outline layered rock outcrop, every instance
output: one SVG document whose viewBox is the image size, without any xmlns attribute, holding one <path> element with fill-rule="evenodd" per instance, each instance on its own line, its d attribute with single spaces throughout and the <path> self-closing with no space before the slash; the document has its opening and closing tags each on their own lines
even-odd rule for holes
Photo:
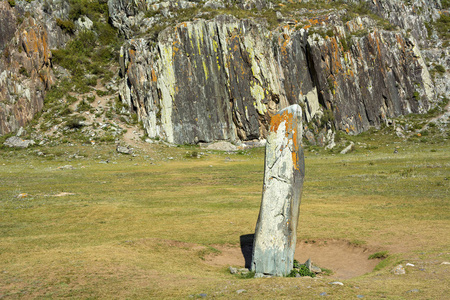
<svg viewBox="0 0 450 300">
<path fill-rule="evenodd" d="M 159 36 L 157 44 L 152 45 L 150 40 L 142 39 L 132 40 L 122 48 L 120 64 L 123 77 L 120 88 L 120 93 L 123 100 L 138 111 L 150 137 L 160 137 L 175 143 L 209 142 L 215 140 L 247 140 L 265 138 L 270 114 L 290 104 L 307 102 L 310 107 L 307 118 L 311 119 L 318 111 L 317 93 L 308 70 L 308 61 L 306 55 L 306 36 L 304 31 L 295 32 L 291 43 L 286 43 L 282 35 L 274 35 L 262 26 L 248 20 L 240 20 L 227 16 L 220 16 L 212 21 L 199 20 L 194 22 L 183 23 L 173 28 L 166 29 Z"/>
<path fill-rule="evenodd" d="M 337 129 L 352 133 L 359 133 L 366 130 L 371 126 L 378 126 L 389 119 L 400 115 L 412 113 L 422 113 L 428 110 L 435 99 L 432 82 L 428 70 L 417 46 L 417 41 L 411 37 L 406 37 L 399 32 L 391 32 L 379 30 L 374 31 L 360 38 L 353 36 L 351 32 L 344 34 L 337 34 L 333 37 L 317 38 L 313 35 L 309 38 L 312 63 L 316 76 L 317 84 L 320 88 L 320 95 L 326 108 L 332 110 L 334 117 L 334 124 Z"/>
<path fill-rule="evenodd" d="M 131 40 L 122 47 L 120 60 L 122 79 L 120 89 L 121 98 L 138 112 L 150 137 L 159 137 L 175 143 L 207 142 L 218 139 L 245 140 L 265 138 L 271 114 L 291 104 L 300 104 L 304 109 L 305 123 L 316 121 L 313 134 L 321 134 L 320 141 L 325 138 L 327 128 L 333 128 L 351 133 L 359 133 L 401 114 L 425 112 L 434 100 L 433 86 L 426 66 L 418 49 L 416 40 L 397 31 L 392 32 L 374 28 L 361 36 L 354 33 L 366 29 L 364 22 L 354 22 L 346 27 L 332 24 L 333 36 L 316 33 L 310 25 L 301 27 L 287 24 L 271 32 L 264 26 L 249 20 L 240 20 L 227 16 L 220 16 L 212 20 L 199 20 L 180 24 L 162 31 L 155 43 L 152 39 L 140 38 Z M 311 19 L 310 24 L 322 23 L 329 26 L 331 18 Z"/>
<path fill-rule="evenodd" d="M 294 103 L 303 107 L 305 134 L 310 143 L 322 145 L 333 139 L 333 130 L 340 130 L 356 134 L 403 114 L 424 112 L 435 105 L 437 95 L 449 94 L 448 50 L 429 25 L 443 14 L 440 1 L 422 0 L 401 1 L 397 0 L 351 0 L 336 2 L 303 1 L 299 3 L 276 4 L 267 0 L 212 0 L 208 1 L 108 0 L 110 22 L 128 39 L 120 51 L 120 97 L 141 119 L 149 136 L 177 143 L 210 142 L 216 140 L 242 141 L 266 138 L 271 114 Z M 68 20 L 70 3 L 63 0 L 36 0 L 31 2 L 17 0 L 14 8 L 6 1 L 0 2 L 0 51 L 0 135 L 17 130 L 42 108 L 45 90 L 53 83 L 50 50 L 64 46 L 70 37 L 57 23 L 57 19 Z M 435 67 L 440 73 L 433 81 L 428 70 Z M 424 51 L 418 50 L 431 45 L 435 48 Z M 225 14 L 234 14 L 237 18 Z"/>
<path fill-rule="evenodd" d="M 68 3 L 61 1 L 34 1 L 30 3 L 19 0 L 13 8 L 7 1 L 0 1 L 0 47 L 1 52 L 0 59 L 0 135 L 16 131 L 33 118 L 35 114 L 41 110 L 44 104 L 45 91 L 49 89 L 54 82 L 51 60 L 51 49 L 64 45 L 69 37 L 56 25 L 55 17 L 67 14 Z"/>
<path fill-rule="evenodd" d="M 3 45 L 3 56 L 0 60 L 0 133 L 4 134 L 10 132 L 17 130 L 33 118 L 34 114 L 42 109 L 44 101 L 44 92 L 53 82 L 51 66 L 51 53 L 48 47 L 48 35 L 44 28 L 32 18 L 30 17 L 25 19 L 18 29 L 7 43 Z"/>
</svg>

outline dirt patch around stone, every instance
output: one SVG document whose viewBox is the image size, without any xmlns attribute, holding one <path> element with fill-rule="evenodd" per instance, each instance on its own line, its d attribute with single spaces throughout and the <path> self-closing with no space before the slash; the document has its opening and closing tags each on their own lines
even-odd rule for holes
<svg viewBox="0 0 450 300">
<path fill-rule="evenodd" d="M 377 249 L 364 245 L 356 245 L 344 240 L 318 240 L 314 241 L 308 240 L 297 241 L 295 257 L 301 264 L 310 258 L 313 264 L 322 268 L 330 269 L 333 273 L 330 277 L 340 279 L 347 279 L 363 275 L 367 273 L 372 272 L 374 268 L 380 261 L 379 259 L 368 259 L 370 254 L 377 252 Z M 221 266 L 248 267 L 251 260 L 251 247 L 247 244 L 241 244 L 241 247 L 237 246 L 223 245 L 215 245 L 214 248 L 221 250 L 221 254 L 210 255 L 205 258 L 206 263 L 215 266 Z"/>
</svg>

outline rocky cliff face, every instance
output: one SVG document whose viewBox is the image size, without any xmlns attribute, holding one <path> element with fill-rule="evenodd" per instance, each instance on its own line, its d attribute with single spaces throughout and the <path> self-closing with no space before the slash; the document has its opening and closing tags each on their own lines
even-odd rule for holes
<svg viewBox="0 0 450 300">
<path fill-rule="evenodd" d="M 411 37 L 406 37 L 399 32 L 388 32 L 380 30 L 376 30 L 360 38 L 351 36 L 351 32 L 321 39 L 314 40 L 315 36 L 310 37 L 310 50 L 313 67 L 323 103 L 327 109 L 332 109 L 335 127 L 348 133 L 359 133 L 366 130 L 371 126 L 377 126 L 391 118 L 405 114 L 426 112 L 435 100 L 432 83 L 428 70 L 417 46 L 417 41 Z"/>
<path fill-rule="evenodd" d="M 0 8 L 0 48 L 1 52 L 0 61 L 0 135 L 15 131 L 32 119 L 34 115 L 42 109 L 44 102 L 45 91 L 54 83 L 54 79 L 51 62 L 51 48 L 63 45 L 67 37 L 56 24 L 54 17 L 45 12 L 46 8 L 50 10 L 50 5 L 53 5 L 53 12 L 63 13 L 65 2 L 53 1 L 44 5 L 44 1 L 29 3 L 24 1 L 19 2 L 13 7 L 6 1 L 0 1 Z"/>
<path fill-rule="evenodd" d="M 121 98 L 138 111 L 150 136 L 163 138 L 175 143 L 208 142 L 221 139 L 242 140 L 260 139 L 265 137 L 270 114 L 292 103 L 305 103 L 308 95 L 311 108 L 306 116 L 309 120 L 316 114 L 319 105 L 316 92 L 308 70 L 306 52 L 306 36 L 304 31 L 293 33 L 293 42 L 284 44 L 283 35 L 274 35 L 258 24 L 247 20 L 241 21 L 231 17 L 220 16 L 212 21 L 199 20 L 195 22 L 183 23 L 174 28 L 170 28 L 161 33 L 157 43 L 153 45 L 146 39 L 133 40 L 122 48 L 120 65 L 123 78 L 120 88 Z"/>
<path fill-rule="evenodd" d="M 180 144 L 226 140 L 238 142 L 265 138 L 271 115 L 293 103 L 302 105 L 305 136 L 311 144 L 325 145 L 333 140 L 333 131 L 340 130 L 355 135 L 371 127 L 390 123 L 390 119 L 403 114 L 427 112 L 440 98 L 450 93 L 448 42 L 430 25 L 448 14 L 439 1 L 423 0 L 376 0 L 309 1 L 277 3 L 266 0 L 212 0 L 206 1 L 108 0 L 109 21 L 127 39 L 120 51 L 120 72 L 119 93 L 121 100 L 137 113 L 149 136 Z M 0 2 L 0 51 L 0 134 L 15 131 L 28 121 L 42 108 L 45 92 L 55 80 L 52 71 L 52 59 L 50 49 L 62 48 L 71 36 L 64 32 L 64 21 L 72 18 L 74 30 L 91 29 L 92 24 L 79 24 L 90 12 L 80 8 L 82 1 L 36 0 L 31 2 L 17 1 L 14 7 L 6 1 Z M 74 2 L 79 9 L 80 19 L 68 15 Z M 88 6 L 93 9 L 105 1 Z M 108 17 L 102 11 L 102 23 Z"/>
<path fill-rule="evenodd" d="M 162 138 L 175 143 L 192 143 L 226 139 L 240 141 L 265 138 L 270 117 L 275 112 L 291 104 L 300 104 L 304 109 L 305 129 L 311 143 L 325 144 L 332 136 L 330 129 L 342 130 L 352 134 L 359 133 L 399 115 L 426 112 L 436 101 L 434 87 L 426 64 L 419 50 L 419 41 L 408 31 L 401 29 L 387 31 L 370 17 L 354 17 L 343 21 L 349 10 L 335 10 L 321 11 L 321 17 L 309 18 L 308 13 L 300 14 L 295 20 L 287 19 L 273 31 L 252 20 L 240 20 L 227 16 L 219 16 L 212 20 L 198 20 L 179 24 L 163 31 L 157 38 L 149 37 L 130 39 L 122 48 L 120 56 L 121 74 L 120 95 L 124 102 L 137 111 L 150 137 Z M 408 30 L 412 23 L 401 23 L 396 10 L 408 13 L 410 8 L 393 1 L 384 1 L 370 8 L 382 16 L 389 11 L 388 16 Z M 415 36 L 423 40 L 423 19 L 416 18 Z"/>
</svg>

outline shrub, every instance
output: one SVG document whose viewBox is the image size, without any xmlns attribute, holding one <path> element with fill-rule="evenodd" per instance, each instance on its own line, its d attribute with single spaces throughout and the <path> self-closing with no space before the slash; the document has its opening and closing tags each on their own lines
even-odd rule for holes
<svg viewBox="0 0 450 300">
<path fill-rule="evenodd" d="M 84 117 L 76 116 L 66 121 L 66 126 L 68 126 L 70 130 L 71 129 L 79 129 L 83 127 L 84 126 L 83 122 L 85 119 Z"/>
<path fill-rule="evenodd" d="M 305 265 L 301 265 L 297 268 L 293 267 L 295 268 L 286 276 L 289 277 L 296 277 L 298 273 L 301 277 L 306 276 L 315 277 L 316 275 L 315 273 L 310 271 Z M 298 261 L 296 265 L 296 261 L 294 259 L 294 266 L 297 265 L 298 267 Z"/>
<path fill-rule="evenodd" d="M 60 111 L 60 115 L 62 116 L 66 116 L 71 114 L 72 113 L 72 109 L 70 107 L 66 106 Z"/>
<path fill-rule="evenodd" d="M 77 109 L 78 112 L 89 111 L 91 107 L 88 102 L 87 102 L 83 100 L 84 101 L 82 101 L 78 104 Z"/>
<path fill-rule="evenodd" d="M 57 18 L 56 21 L 57 25 L 64 31 L 68 33 L 69 33 L 73 34 L 75 31 L 75 24 L 70 20 L 63 20 L 59 18 Z"/>
<path fill-rule="evenodd" d="M 77 98 L 70 95 L 67 95 L 66 98 L 66 100 L 69 105 L 72 104 L 78 100 Z"/>
<path fill-rule="evenodd" d="M 334 115 L 332 110 L 331 109 L 328 109 L 324 110 L 324 111 L 320 121 L 322 125 L 326 125 L 329 121 L 330 122 L 332 123 L 334 120 Z"/>
<path fill-rule="evenodd" d="M 388 251 L 379 251 L 381 252 L 377 252 L 369 256 L 368 259 L 384 259 L 388 257 L 389 255 L 388 256 Z"/>
<path fill-rule="evenodd" d="M 21 66 L 19 70 L 19 73 L 24 76 L 29 77 L 30 77 L 30 76 L 27 71 L 25 67 Z"/>
<path fill-rule="evenodd" d="M 436 71 L 437 72 L 442 75 L 446 72 L 445 66 L 444 68 L 442 65 L 438 64 L 437 63 L 434 67 L 434 68 Z"/>
</svg>

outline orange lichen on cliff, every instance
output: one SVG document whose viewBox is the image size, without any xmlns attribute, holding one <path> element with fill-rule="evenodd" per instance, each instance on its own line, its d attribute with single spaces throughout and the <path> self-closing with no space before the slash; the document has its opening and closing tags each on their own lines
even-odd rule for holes
<svg viewBox="0 0 450 300">
<path fill-rule="evenodd" d="M 311 25 L 316 25 L 324 23 L 325 25 L 328 22 L 329 18 L 328 16 L 320 16 L 318 17 L 312 18 L 307 21 L 309 21 Z"/>
<path fill-rule="evenodd" d="M 337 42 L 336 37 L 332 37 L 330 40 L 331 47 L 332 61 L 333 62 L 331 71 L 332 71 L 333 74 L 338 74 L 342 69 L 342 65 L 340 61 L 340 48 L 338 43 Z"/>
<path fill-rule="evenodd" d="M 152 82 L 156 82 L 157 80 L 156 74 L 154 69 L 152 67 L 151 72 L 151 78 Z"/>
<path fill-rule="evenodd" d="M 279 43 L 281 50 L 281 52 L 282 56 L 286 57 L 287 55 L 287 46 L 290 40 L 290 36 L 287 34 L 283 33 L 279 38 Z"/>
</svg>

